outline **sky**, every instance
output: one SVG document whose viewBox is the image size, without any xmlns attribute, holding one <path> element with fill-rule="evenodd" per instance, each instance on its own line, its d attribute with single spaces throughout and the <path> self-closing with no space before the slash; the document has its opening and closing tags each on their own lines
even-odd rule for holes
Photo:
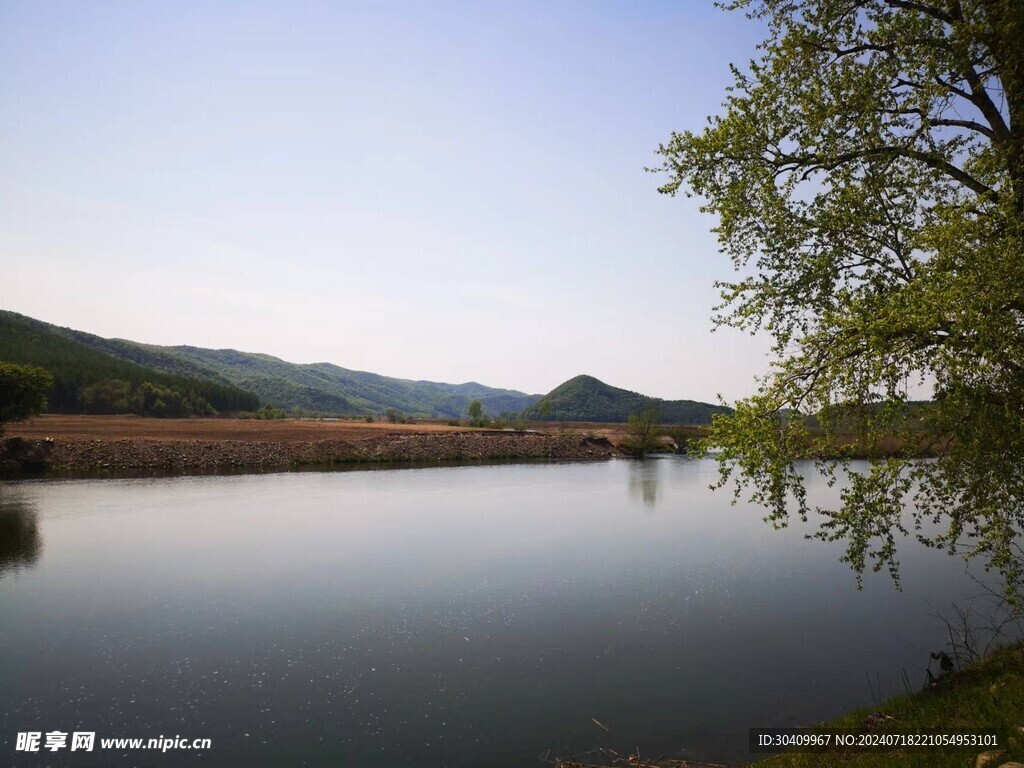
<svg viewBox="0 0 1024 768">
<path fill-rule="evenodd" d="M 0 6 L 0 308 L 104 336 L 268 353 L 293 362 L 326 362 L 403 378 L 480 383 L 541 394 L 580 372 L 657 397 L 729 401 L 751 393 L 767 368 L 768 340 L 727 329 L 712 332 L 713 283 L 733 274 L 696 200 L 659 196 L 656 148 L 675 130 L 699 130 L 721 108 L 731 63 L 746 63 L 763 34 L 757 23 L 701 0 L 622 2 L 139 2 L 8 0 Z"/>
</svg>

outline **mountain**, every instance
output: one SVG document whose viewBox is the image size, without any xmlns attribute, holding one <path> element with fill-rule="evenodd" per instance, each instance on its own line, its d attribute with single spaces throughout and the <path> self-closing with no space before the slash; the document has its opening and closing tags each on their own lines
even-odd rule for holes
<svg viewBox="0 0 1024 768">
<path fill-rule="evenodd" d="M 35 364 L 50 370 L 61 367 L 60 383 L 72 379 L 79 383 L 72 389 L 106 380 L 130 381 L 135 388 L 147 379 L 155 383 L 173 381 L 180 390 L 186 380 L 194 390 L 202 382 L 203 387 L 247 394 L 245 408 L 225 408 L 215 405 L 215 410 L 254 410 L 261 402 L 288 410 L 302 409 L 317 414 L 348 415 L 382 414 L 391 408 L 414 417 L 458 418 L 464 416 L 472 399 L 479 399 L 489 415 L 520 411 L 541 397 L 512 390 L 491 388 L 477 383 L 455 384 L 400 379 L 346 369 L 329 363 L 295 364 L 267 355 L 227 349 L 215 350 L 189 346 L 163 347 L 119 339 L 109 339 L 71 329 L 58 327 L 14 313 L 0 311 L 0 360 Z M 75 397 L 58 397 L 50 406 L 55 410 L 83 411 L 88 409 Z"/>
<path fill-rule="evenodd" d="M 469 399 L 480 399 L 486 413 L 491 415 L 510 414 L 517 414 L 540 399 L 542 395 L 529 395 L 515 390 L 499 389 L 484 386 L 475 382 L 454 385 L 450 384 L 425 381 L 421 381 L 417 384 L 424 384 L 438 387 L 452 394 Z"/>
<path fill-rule="evenodd" d="M 630 391 L 611 386 L 591 376 L 579 375 L 565 382 L 523 411 L 523 418 L 538 420 L 610 422 L 626 422 L 631 414 L 639 412 L 649 405 L 658 407 L 661 423 L 686 424 L 708 424 L 714 414 L 731 412 L 727 407 L 687 400 L 668 401 L 649 397 Z"/>
<path fill-rule="evenodd" d="M 392 408 L 409 415 L 440 418 L 458 418 L 464 416 L 472 399 L 479 399 L 487 413 L 494 415 L 508 411 L 518 411 L 541 397 L 512 390 L 496 389 L 473 383 L 459 385 L 393 378 L 373 373 L 347 369 L 329 363 L 295 364 L 267 355 L 241 352 L 234 350 L 215 350 L 186 346 L 160 348 L 258 394 L 267 402 L 282 408 L 300 407 L 310 411 L 348 414 L 381 413 Z"/>
<path fill-rule="evenodd" d="M 168 361 L 165 370 L 132 360 L 130 342 L 114 342 L 72 330 L 55 326 L 14 313 L 0 310 L 0 360 L 39 366 L 49 371 L 54 378 L 54 386 L 49 398 L 48 410 L 60 412 L 132 412 L 153 415 L 180 416 L 255 410 L 261 404 L 258 397 L 225 381 L 207 376 L 182 360 L 177 366 Z M 123 351 L 123 357 L 109 350 Z"/>
<path fill-rule="evenodd" d="M 728 412 L 728 408 L 692 401 L 663 401 L 611 386 L 589 376 L 576 376 L 542 397 L 513 390 L 493 388 L 474 382 L 455 384 L 422 380 L 407 380 L 347 369 L 329 363 L 295 364 L 264 354 L 189 346 L 157 346 L 120 339 L 110 339 L 54 325 L 0 309 L 0 360 L 37 365 L 50 371 L 56 379 L 49 406 L 51 411 L 100 413 L 129 412 L 171 416 L 255 410 L 265 403 L 285 410 L 334 415 L 380 415 L 392 409 L 413 417 L 458 418 L 465 416 L 472 399 L 480 400 L 487 415 L 521 413 L 525 418 L 539 420 L 621 422 L 653 402 L 659 408 L 662 423 L 707 424 L 713 414 Z"/>
</svg>

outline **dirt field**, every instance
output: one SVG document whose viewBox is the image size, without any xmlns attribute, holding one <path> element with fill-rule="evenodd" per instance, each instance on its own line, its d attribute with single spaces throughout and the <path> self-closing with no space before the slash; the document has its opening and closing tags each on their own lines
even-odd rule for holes
<svg viewBox="0 0 1024 768">
<path fill-rule="evenodd" d="M 358 421 L 194 419 L 161 419 L 125 416 L 44 415 L 28 421 L 11 425 L 0 444 L 0 474 L 36 473 L 50 470 L 95 472 L 152 471 L 179 473 L 248 469 L 297 468 L 355 462 L 418 462 L 516 459 L 591 459 L 622 455 L 617 445 L 592 431 L 567 430 L 556 425 L 541 432 L 475 429 L 438 423 L 399 424 Z"/>
<path fill-rule="evenodd" d="M 442 422 L 421 420 L 411 424 L 398 424 L 381 421 L 369 423 L 362 420 L 326 421 L 293 419 L 271 420 L 252 420 L 220 418 L 162 419 L 127 415 L 121 416 L 44 414 L 26 421 L 6 424 L 5 436 L 32 439 L 56 438 L 89 439 L 220 440 L 293 442 L 342 439 L 355 441 L 393 435 L 476 432 L 484 431 L 465 426 L 450 426 Z M 626 425 L 582 422 L 537 423 L 528 425 L 531 429 L 550 434 L 577 434 L 608 438 L 617 443 L 626 436 Z"/>
<path fill-rule="evenodd" d="M 387 422 L 299 420 L 295 419 L 269 420 L 220 419 L 215 418 L 163 419 L 134 416 L 100 416 L 45 414 L 29 420 L 7 425 L 5 436 L 32 439 L 54 438 L 91 439 L 217 440 L 293 442 L 341 439 L 354 440 L 392 435 L 446 432 L 471 432 L 477 430 L 431 423 L 395 424 Z"/>
</svg>

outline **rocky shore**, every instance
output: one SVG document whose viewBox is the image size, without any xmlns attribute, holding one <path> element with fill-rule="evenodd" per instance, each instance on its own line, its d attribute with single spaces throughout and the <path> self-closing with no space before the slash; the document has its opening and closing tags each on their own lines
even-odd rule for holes
<svg viewBox="0 0 1024 768">
<path fill-rule="evenodd" d="M 547 458 L 552 459 L 587 459 L 620 455 L 620 451 L 608 439 L 574 435 L 551 435 L 521 432 L 440 432 L 389 434 L 352 440 L 335 439 L 289 441 L 122 438 L 97 439 L 62 437 L 47 439 L 10 438 L 0 441 L 0 473 L 10 475 L 46 472 L 112 472 L 157 471 L 181 474 L 245 469 L 262 470 L 298 468 L 361 462 L 425 462 Z"/>
</svg>

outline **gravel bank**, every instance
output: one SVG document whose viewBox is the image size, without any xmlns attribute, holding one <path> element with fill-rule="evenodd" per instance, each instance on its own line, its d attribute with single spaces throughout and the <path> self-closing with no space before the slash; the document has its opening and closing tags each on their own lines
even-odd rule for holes
<svg viewBox="0 0 1024 768">
<path fill-rule="evenodd" d="M 607 457 L 621 454 L 607 439 L 572 435 L 551 435 L 511 432 L 468 432 L 464 433 L 417 433 L 379 436 L 356 440 L 333 439 L 310 441 L 198 440 L 182 439 L 169 440 L 137 438 L 103 439 L 55 438 L 51 440 L 28 440 L 13 438 L 0 442 L 0 469 L 8 474 L 42 470 L 69 471 L 111 471 L 156 470 L 185 473 L 237 469 L 276 469 L 355 462 L 492 460 L 537 458 L 574 459 Z M 24 462 L 25 456 L 31 456 L 31 467 Z"/>
</svg>

